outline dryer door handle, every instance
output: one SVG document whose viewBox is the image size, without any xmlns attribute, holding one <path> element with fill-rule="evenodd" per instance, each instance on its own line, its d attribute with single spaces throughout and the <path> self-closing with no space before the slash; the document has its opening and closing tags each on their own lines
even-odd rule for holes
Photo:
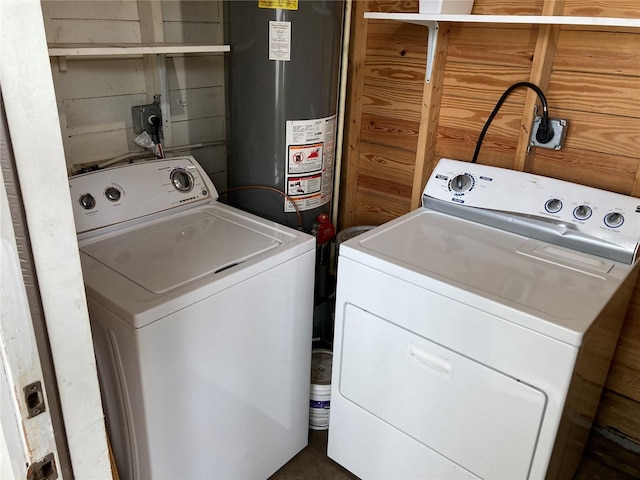
<svg viewBox="0 0 640 480">
<path fill-rule="evenodd" d="M 446 358 L 425 351 L 414 345 L 409 344 L 408 353 L 410 359 L 423 367 L 427 368 L 433 373 L 448 379 L 452 381 L 454 363 Z"/>
</svg>

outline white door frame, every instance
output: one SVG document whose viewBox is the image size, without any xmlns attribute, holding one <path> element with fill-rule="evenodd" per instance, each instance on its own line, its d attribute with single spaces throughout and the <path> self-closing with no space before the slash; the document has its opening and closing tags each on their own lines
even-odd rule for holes
<svg viewBox="0 0 640 480">
<path fill-rule="evenodd" d="M 38 351 L 31 321 L 31 313 L 22 274 L 20 261 L 3 174 L 0 170 L 0 238 L 1 242 L 0 269 L 1 312 L 0 317 L 0 426 L 0 479 L 32 477 L 39 471 L 57 471 L 56 465 L 60 465 Z"/>
<path fill-rule="evenodd" d="M 40 2 L 36 0 L 1 0 L 0 5 L 0 81 L 33 255 L 50 344 L 74 478 L 108 479 L 112 477 L 93 348 L 68 185 L 64 153 Z M 12 435 L 4 433 L 0 440 L 0 452 L 15 452 L 14 445 L 8 445 Z M 5 316 L 5 299 L 1 298 L 3 321 Z"/>
</svg>

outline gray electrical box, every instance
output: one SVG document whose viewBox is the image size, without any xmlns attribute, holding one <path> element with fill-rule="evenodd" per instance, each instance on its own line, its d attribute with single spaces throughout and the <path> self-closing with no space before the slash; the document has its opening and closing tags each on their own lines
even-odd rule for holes
<svg viewBox="0 0 640 480">
<path fill-rule="evenodd" d="M 536 136 L 542 117 L 536 116 L 532 127 L 530 141 L 530 146 L 534 146 L 539 147 L 557 150 L 561 149 L 565 141 L 568 124 L 567 120 L 561 119 L 549 119 L 550 124 L 553 131 L 553 137 L 548 143 L 542 143 L 537 140 Z"/>
<path fill-rule="evenodd" d="M 154 95 L 154 102 L 151 104 L 136 106 L 132 106 L 132 118 L 134 133 L 139 134 L 143 132 L 146 132 L 153 137 L 157 133 L 160 138 L 162 138 L 162 114 L 160 104 L 160 95 Z M 151 121 L 153 117 L 157 117 L 157 129 Z"/>
</svg>

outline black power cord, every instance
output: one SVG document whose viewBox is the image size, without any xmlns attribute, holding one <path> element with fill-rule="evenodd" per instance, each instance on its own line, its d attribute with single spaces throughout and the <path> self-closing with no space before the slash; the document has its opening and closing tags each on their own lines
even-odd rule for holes
<svg viewBox="0 0 640 480">
<path fill-rule="evenodd" d="M 150 116 L 148 120 L 149 122 L 153 127 L 154 131 L 152 134 L 152 139 L 154 143 L 159 144 L 161 139 L 160 137 L 161 125 L 161 118 L 154 114 Z"/>
<path fill-rule="evenodd" d="M 536 140 L 542 144 L 550 142 L 553 138 L 554 134 L 548 114 L 548 107 L 546 97 L 540 88 L 536 85 L 530 82 L 519 82 L 510 86 L 502 95 L 496 104 L 491 114 L 487 120 L 478 138 L 474 154 L 471 163 L 476 163 L 483 140 L 490 125 L 502 105 L 511 92 L 516 89 L 522 87 L 528 87 L 535 91 L 539 98 L 542 104 L 542 116 L 536 134 Z"/>
</svg>

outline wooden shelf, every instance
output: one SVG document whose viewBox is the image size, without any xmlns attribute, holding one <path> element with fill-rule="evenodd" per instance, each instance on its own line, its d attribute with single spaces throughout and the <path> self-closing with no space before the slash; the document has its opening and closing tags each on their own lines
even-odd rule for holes
<svg viewBox="0 0 640 480">
<path fill-rule="evenodd" d="M 222 53 L 230 51 L 230 45 L 200 45 L 178 44 L 155 44 L 151 45 L 137 44 L 111 44 L 107 45 L 101 44 L 52 44 L 48 46 L 49 56 L 53 57 L 80 56 L 112 56 L 135 55 L 172 54 L 195 53 Z"/>
<path fill-rule="evenodd" d="M 588 17 L 558 16 L 534 16 L 512 15 L 469 15 L 435 14 L 395 13 L 365 12 L 364 17 L 370 19 L 383 19 L 400 21 L 428 26 L 432 22 L 439 22 L 496 23 L 527 24 L 562 25 L 603 26 L 612 27 L 625 27 L 640 28 L 640 19 L 634 18 Z"/>
<path fill-rule="evenodd" d="M 427 67 L 425 79 L 428 84 L 430 82 L 433 68 L 433 58 L 436 50 L 437 34 L 440 22 L 489 23 L 530 24 L 551 25 L 572 25 L 640 28 L 640 19 L 632 18 L 590 17 L 556 16 L 495 15 L 468 15 L 397 13 L 365 12 L 364 19 L 392 20 L 421 25 L 428 27 L 428 38 Z"/>
</svg>

